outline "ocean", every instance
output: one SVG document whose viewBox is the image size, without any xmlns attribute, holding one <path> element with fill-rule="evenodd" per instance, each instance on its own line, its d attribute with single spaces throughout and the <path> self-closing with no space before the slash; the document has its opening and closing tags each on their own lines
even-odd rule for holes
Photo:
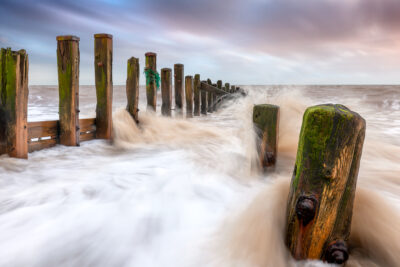
<svg viewBox="0 0 400 267">
<path fill-rule="evenodd" d="M 346 266 L 400 266 L 400 86 L 373 85 L 365 86 L 282 86 L 240 86 L 248 91 L 248 97 L 240 97 L 227 101 L 214 113 L 188 119 L 176 113 L 172 118 L 162 117 L 160 111 L 161 98 L 159 94 L 157 113 L 146 112 L 144 87 L 140 92 L 139 126 L 135 124 L 125 109 L 126 103 L 125 86 L 114 86 L 113 105 L 114 141 L 96 140 L 81 143 L 80 147 L 56 147 L 30 153 L 28 161 L 0 155 L 0 266 L 30 266 L 34 267 L 67 266 L 174 266 L 326 266 L 318 261 L 295 262 L 290 256 L 284 244 L 286 202 L 295 159 L 303 112 L 309 106 L 328 103 L 343 104 L 366 119 L 367 127 L 357 186 L 350 240 L 350 258 Z M 262 173 L 257 166 L 256 136 L 252 125 L 252 112 L 253 104 L 269 103 L 281 106 L 277 167 L 274 172 Z M 30 86 L 28 112 L 28 121 L 53 120 L 58 118 L 58 86 Z M 80 118 L 95 117 L 96 96 L 94 86 L 80 86 Z"/>
</svg>

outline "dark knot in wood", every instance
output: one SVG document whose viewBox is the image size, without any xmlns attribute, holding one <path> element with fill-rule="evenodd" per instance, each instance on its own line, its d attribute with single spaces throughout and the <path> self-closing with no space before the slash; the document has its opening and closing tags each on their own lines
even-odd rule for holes
<svg viewBox="0 0 400 267">
<path fill-rule="evenodd" d="M 315 197 L 313 196 L 300 196 L 297 202 L 296 207 L 296 213 L 298 218 L 304 226 L 308 224 L 311 220 L 312 221 L 315 216 L 316 212 L 317 201 Z"/>
<path fill-rule="evenodd" d="M 325 259 L 328 263 L 341 264 L 342 264 L 348 260 L 349 254 L 348 256 L 348 251 L 346 243 L 343 241 L 336 241 L 329 244 L 325 254 Z"/>
</svg>

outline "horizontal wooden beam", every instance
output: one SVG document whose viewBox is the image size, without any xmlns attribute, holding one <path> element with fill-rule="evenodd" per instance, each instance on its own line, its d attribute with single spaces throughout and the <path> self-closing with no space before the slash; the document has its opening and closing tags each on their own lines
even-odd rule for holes
<svg viewBox="0 0 400 267">
<path fill-rule="evenodd" d="M 220 95 L 224 95 L 229 93 L 223 90 L 211 85 L 206 83 L 205 81 L 201 81 L 200 86 L 200 90 L 201 90 L 213 93 Z"/>
<path fill-rule="evenodd" d="M 33 152 L 54 146 L 60 143 L 60 126 L 58 120 L 54 120 L 51 121 L 28 122 L 28 148 L 29 152 Z M 95 118 L 89 118 L 85 119 L 79 119 L 80 137 L 80 141 L 88 141 L 96 138 L 96 124 Z"/>
</svg>

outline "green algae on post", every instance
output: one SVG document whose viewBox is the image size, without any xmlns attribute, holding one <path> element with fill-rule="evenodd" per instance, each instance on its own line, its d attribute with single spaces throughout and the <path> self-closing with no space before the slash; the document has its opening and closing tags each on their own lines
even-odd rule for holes
<svg viewBox="0 0 400 267">
<path fill-rule="evenodd" d="M 171 78 L 172 70 L 169 68 L 164 68 L 162 69 L 161 70 L 161 84 L 162 104 L 161 109 L 162 115 L 167 116 L 171 116 L 172 102 L 172 76 Z"/>
<path fill-rule="evenodd" d="M 28 158 L 27 127 L 27 114 L 28 92 L 28 56 L 25 50 L 13 51 L 9 48 L 5 49 L 2 48 L 0 52 L 0 125 L 5 125 L 0 130 L 0 154 L 7 153 L 12 157 L 23 158 Z"/>
<path fill-rule="evenodd" d="M 308 259 L 317 259 L 333 263 L 341 264 L 347 260 L 348 254 L 347 242 L 349 237 L 354 197 L 359 166 L 365 134 L 365 120 L 358 114 L 341 105 L 326 104 L 310 107 L 304 113 L 293 176 L 288 199 L 287 210 L 286 243 L 294 258 L 299 260 Z"/>
<path fill-rule="evenodd" d="M 147 75 L 146 86 L 147 108 L 155 112 L 156 111 L 157 95 L 157 83 L 155 77 L 149 77 L 149 75 Z M 156 60 L 157 54 L 152 52 L 147 52 L 145 55 L 145 72 L 149 73 L 153 73 L 150 75 L 154 76 L 154 74 L 158 72 L 157 71 Z"/>
<path fill-rule="evenodd" d="M 113 92 L 112 69 L 112 62 L 113 48 L 112 35 L 108 34 L 94 34 L 94 57 L 95 79 L 97 103 L 96 108 L 96 139 L 111 139 L 112 131 L 112 104 Z"/>
<path fill-rule="evenodd" d="M 126 109 L 136 122 L 138 122 L 138 114 L 139 108 L 138 110 L 139 98 L 139 75 L 140 71 L 139 66 L 139 59 L 134 57 L 131 57 L 127 62 L 127 78 L 126 85 L 127 103 L 127 107 Z"/>
<path fill-rule="evenodd" d="M 255 105 L 253 109 L 253 121 L 256 127 L 256 131 L 258 136 L 257 148 L 259 153 L 260 165 L 265 171 L 270 167 L 275 166 L 277 157 L 278 138 L 279 122 L 279 107 L 275 105 L 265 104 Z"/>
<path fill-rule="evenodd" d="M 79 145 L 80 128 L 79 127 L 79 65 L 80 61 L 79 50 L 79 39 L 78 37 L 67 35 L 69 36 L 57 36 L 57 57 L 58 71 L 59 93 L 59 106 L 60 140 L 60 144 L 68 146 L 75 146 Z"/>
</svg>

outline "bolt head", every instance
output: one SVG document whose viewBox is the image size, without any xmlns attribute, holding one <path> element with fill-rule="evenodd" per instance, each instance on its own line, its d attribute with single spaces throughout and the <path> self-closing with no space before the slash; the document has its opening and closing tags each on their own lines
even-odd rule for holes
<svg viewBox="0 0 400 267">
<path fill-rule="evenodd" d="M 317 204 L 317 199 L 313 196 L 300 196 L 297 202 L 296 207 L 296 215 L 303 225 L 307 225 L 308 223 L 312 221 L 315 216 Z"/>
</svg>

